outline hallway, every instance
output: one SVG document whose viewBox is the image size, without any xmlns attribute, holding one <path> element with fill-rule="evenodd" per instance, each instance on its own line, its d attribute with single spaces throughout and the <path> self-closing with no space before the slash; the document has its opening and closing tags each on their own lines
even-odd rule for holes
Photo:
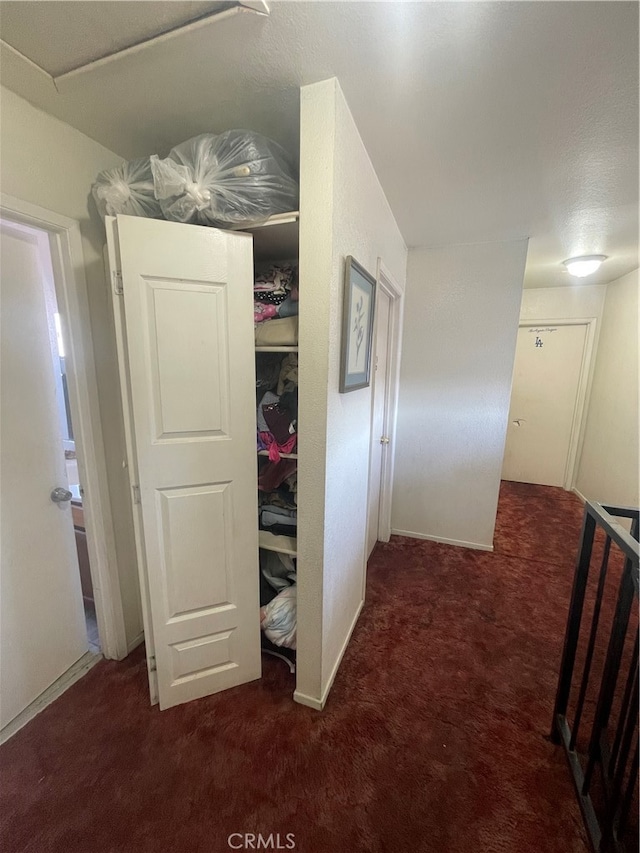
<svg viewBox="0 0 640 853">
<path fill-rule="evenodd" d="M 0 749 L 2 776 L 0 846 L 11 853 L 183 853 L 222 853 L 231 849 L 228 835 L 236 833 L 295 835 L 295 851 L 316 853 L 587 853 L 586 837 L 562 751 L 547 741 L 582 513 L 578 498 L 558 488 L 502 483 L 493 554 L 398 537 L 377 546 L 370 561 L 366 604 L 323 714 L 292 703 L 293 683 L 284 664 L 264 657 L 262 680 L 164 712 L 149 707 L 144 659 L 139 649 L 124 662 L 102 662 Z"/>
</svg>

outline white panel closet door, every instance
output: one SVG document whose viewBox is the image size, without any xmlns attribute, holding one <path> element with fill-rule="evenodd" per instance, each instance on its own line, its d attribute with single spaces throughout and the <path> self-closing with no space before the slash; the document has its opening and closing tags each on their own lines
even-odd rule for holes
<svg viewBox="0 0 640 853">
<path fill-rule="evenodd" d="M 565 485 L 570 450 L 575 423 L 577 400 L 586 340 L 586 324 L 544 327 L 524 326 L 519 327 L 516 352 L 508 427 L 502 473 L 502 478 L 508 480 L 561 487 Z"/>
<path fill-rule="evenodd" d="M 142 515 L 142 552 L 145 558 L 160 705 L 162 709 L 260 678 L 258 534 L 256 487 L 252 237 L 201 227 L 133 217 L 118 217 L 116 229 L 122 278 L 135 453 L 133 475 L 139 485 Z"/>
</svg>

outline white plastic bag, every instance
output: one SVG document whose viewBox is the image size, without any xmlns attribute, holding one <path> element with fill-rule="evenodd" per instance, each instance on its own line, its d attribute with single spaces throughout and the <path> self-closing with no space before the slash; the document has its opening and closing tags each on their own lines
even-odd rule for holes
<svg viewBox="0 0 640 853">
<path fill-rule="evenodd" d="M 297 586 L 293 585 L 284 589 L 270 602 L 260 610 L 261 627 L 268 639 L 276 646 L 296 649 L 297 609 Z"/>
<path fill-rule="evenodd" d="M 155 199 L 153 178 L 149 157 L 125 162 L 117 168 L 100 172 L 92 188 L 92 193 L 99 212 L 103 219 L 108 215 L 122 214 L 155 218 L 163 218 L 159 202 Z"/>
<path fill-rule="evenodd" d="M 174 147 L 165 160 L 153 155 L 151 161 L 156 197 L 166 218 L 174 221 L 216 226 L 231 229 L 245 227 L 261 222 L 273 214 L 298 209 L 298 186 L 293 167 L 286 152 L 276 143 L 260 134 L 242 130 L 230 130 L 219 135 L 203 134 Z"/>
</svg>

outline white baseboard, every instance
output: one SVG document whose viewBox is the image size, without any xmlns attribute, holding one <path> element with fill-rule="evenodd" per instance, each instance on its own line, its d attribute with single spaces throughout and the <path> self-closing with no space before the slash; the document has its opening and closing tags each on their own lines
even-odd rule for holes
<svg viewBox="0 0 640 853">
<path fill-rule="evenodd" d="M 323 709 L 323 703 L 319 700 L 315 698 L 296 690 L 293 695 L 294 701 L 298 703 L 314 709 L 320 711 Z"/>
<path fill-rule="evenodd" d="M 493 552 L 494 548 L 493 545 L 489 545 L 482 543 L 467 542 L 467 541 L 452 539 L 398 529 L 392 529 L 391 532 L 394 535 L 404 536 L 417 539 L 438 542 L 444 544 L 489 552 Z"/>
<path fill-rule="evenodd" d="M 136 648 L 144 641 L 144 632 L 140 632 L 136 637 L 127 644 L 127 654 L 129 654 Z"/>
<path fill-rule="evenodd" d="M 104 658 L 101 654 L 87 652 L 71 667 L 0 731 L 0 744 L 5 742 L 30 721 L 41 711 L 56 700 L 71 686 L 81 678 L 96 664 Z"/>
<path fill-rule="evenodd" d="M 311 697 L 298 691 L 294 691 L 294 701 L 307 706 L 321 711 L 324 707 L 346 650 L 364 605 L 364 600 L 362 600 L 357 609 L 344 641 L 331 672 L 330 676 L 320 698 Z"/>
<path fill-rule="evenodd" d="M 364 605 L 364 598 L 358 606 L 353 619 L 332 670 L 322 695 L 321 702 L 322 709 L 324 707 L 346 650 Z"/>
<path fill-rule="evenodd" d="M 587 501 L 586 497 L 577 489 L 578 488 L 573 487 L 570 491 L 576 495 L 581 501 L 584 505 Z"/>
</svg>

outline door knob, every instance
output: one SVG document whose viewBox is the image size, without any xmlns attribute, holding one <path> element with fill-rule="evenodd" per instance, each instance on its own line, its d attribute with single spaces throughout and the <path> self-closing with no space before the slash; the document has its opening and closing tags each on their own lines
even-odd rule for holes
<svg viewBox="0 0 640 853">
<path fill-rule="evenodd" d="M 389 444 L 390 440 L 389 437 L 383 436 L 380 439 L 380 444 Z"/>
<path fill-rule="evenodd" d="M 54 503 L 61 503 L 66 502 L 71 500 L 73 496 L 71 491 L 62 487 L 57 487 L 52 490 L 50 497 Z"/>
</svg>

